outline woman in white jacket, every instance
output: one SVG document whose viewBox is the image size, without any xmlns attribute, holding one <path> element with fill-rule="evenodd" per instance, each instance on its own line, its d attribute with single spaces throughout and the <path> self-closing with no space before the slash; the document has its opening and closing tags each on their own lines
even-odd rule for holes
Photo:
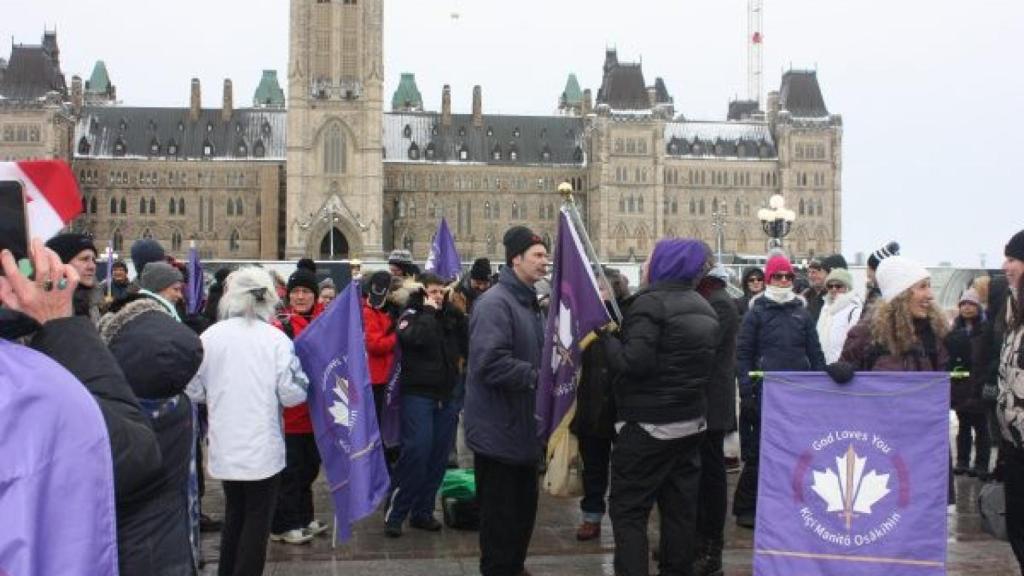
<svg viewBox="0 0 1024 576">
<path fill-rule="evenodd" d="M 220 321 L 202 334 L 204 357 L 198 373 L 188 387 L 187 393 L 194 401 L 207 403 L 209 416 L 209 472 L 212 477 L 222 480 L 226 503 L 218 575 L 223 576 L 262 574 L 265 561 L 267 540 L 281 471 L 285 466 L 285 447 L 281 417 L 282 408 L 305 402 L 308 381 L 294 352 L 293 344 L 284 333 L 269 324 L 278 301 L 271 277 L 263 269 L 248 267 L 232 273 L 227 280 L 227 289 L 219 303 Z"/>
<path fill-rule="evenodd" d="M 818 319 L 817 328 L 819 338 L 827 363 L 837 362 L 841 355 L 848 331 L 859 322 L 863 309 L 863 302 L 859 296 L 852 291 L 852 276 L 848 270 L 841 268 L 834 268 L 829 274 L 825 283 L 827 294 L 825 298 L 825 304 Z"/>
</svg>

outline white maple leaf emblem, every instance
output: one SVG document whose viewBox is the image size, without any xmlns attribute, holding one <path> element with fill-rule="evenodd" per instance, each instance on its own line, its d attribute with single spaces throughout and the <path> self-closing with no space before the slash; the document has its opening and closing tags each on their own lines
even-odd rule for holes
<svg viewBox="0 0 1024 576">
<path fill-rule="evenodd" d="M 851 445 L 844 455 L 836 458 L 836 470 L 828 468 L 824 471 L 813 471 L 814 480 L 811 487 L 826 503 L 828 512 L 837 512 L 845 520 L 847 531 L 851 528 L 852 519 L 860 514 L 871 514 L 871 507 L 889 493 L 888 482 L 889 474 L 879 474 L 874 470 L 864 474 L 867 458 L 858 456 Z"/>
<path fill-rule="evenodd" d="M 332 390 L 337 398 L 332 404 L 328 410 L 332 414 L 335 423 L 346 427 L 350 426 L 349 391 L 349 383 L 346 379 L 339 376 L 335 376 L 335 385 Z"/>
<path fill-rule="evenodd" d="M 557 331 L 554 337 L 555 349 L 551 360 L 553 373 L 557 371 L 562 362 L 571 363 L 571 358 L 569 352 L 569 348 L 573 342 L 572 319 L 571 309 L 564 304 L 560 304 L 557 327 Z"/>
</svg>

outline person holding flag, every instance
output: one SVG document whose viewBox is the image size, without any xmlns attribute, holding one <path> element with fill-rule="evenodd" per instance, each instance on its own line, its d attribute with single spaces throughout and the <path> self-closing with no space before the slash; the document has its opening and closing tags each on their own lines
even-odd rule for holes
<svg viewBox="0 0 1024 576">
<path fill-rule="evenodd" d="M 467 443 L 475 455 L 475 474 L 480 512 L 480 570 L 483 576 L 511 576 L 524 573 L 524 564 L 535 520 L 539 493 L 538 472 L 540 449 L 534 412 L 544 336 L 543 323 L 534 286 L 547 272 L 548 250 L 542 238 L 525 226 L 513 226 L 503 236 L 507 266 L 500 271 L 499 281 L 476 301 L 470 320 L 468 360 L 464 417 Z"/>
<path fill-rule="evenodd" d="M 647 529 L 650 510 L 657 501 L 661 520 L 659 561 L 661 574 L 688 574 L 692 572 L 700 465 L 700 451 L 706 427 L 706 392 L 713 374 L 719 325 L 715 309 L 694 289 L 713 264 L 711 253 L 701 241 L 675 237 L 657 242 L 647 264 L 647 286 L 633 296 L 624 318 L 621 339 L 601 330 L 610 364 L 620 376 L 615 385 L 618 436 L 611 455 L 610 513 L 615 537 L 614 571 L 621 576 L 647 576 L 649 559 Z"/>
<path fill-rule="evenodd" d="M 446 219 L 442 217 L 436 233 L 424 268 L 425 272 L 431 272 L 435 274 L 447 283 L 456 280 L 461 273 L 461 261 L 454 240 L 447 223 Z"/>
</svg>

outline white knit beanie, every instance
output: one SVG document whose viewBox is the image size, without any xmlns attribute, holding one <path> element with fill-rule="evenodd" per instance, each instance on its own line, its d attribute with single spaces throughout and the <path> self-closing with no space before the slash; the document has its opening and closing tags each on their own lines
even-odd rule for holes
<svg viewBox="0 0 1024 576">
<path fill-rule="evenodd" d="M 922 266 L 916 262 L 903 256 L 895 255 L 882 260 L 879 264 L 875 275 L 877 284 L 885 301 L 890 301 L 920 281 L 930 277 L 930 273 Z"/>
</svg>

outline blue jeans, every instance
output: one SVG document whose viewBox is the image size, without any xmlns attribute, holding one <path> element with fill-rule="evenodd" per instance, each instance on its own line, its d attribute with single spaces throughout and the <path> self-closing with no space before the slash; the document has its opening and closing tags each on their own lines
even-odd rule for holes
<svg viewBox="0 0 1024 576">
<path fill-rule="evenodd" d="M 398 461 L 393 493 L 386 516 L 387 524 L 401 524 L 409 514 L 416 519 L 432 517 L 436 495 L 442 481 L 448 460 L 448 454 L 456 428 L 458 411 L 457 401 L 441 401 L 419 396 L 405 395 L 402 400 L 401 454 Z"/>
</svg>

